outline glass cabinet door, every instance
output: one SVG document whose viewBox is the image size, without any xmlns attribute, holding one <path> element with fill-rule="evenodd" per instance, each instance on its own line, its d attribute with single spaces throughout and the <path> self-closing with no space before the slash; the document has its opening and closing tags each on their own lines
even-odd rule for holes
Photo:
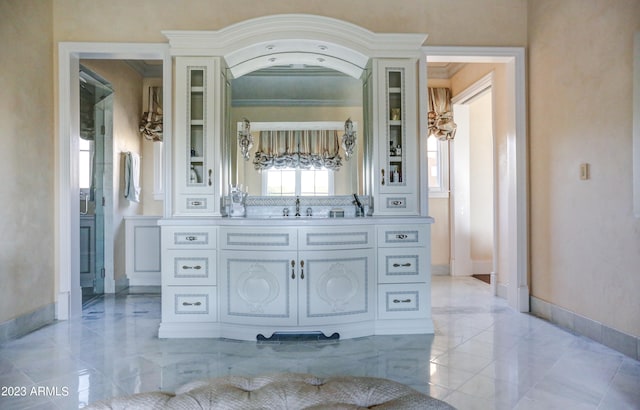
<svg viewBox="0 0 640 410">
<path fill-rule="evenodd" d="M 388 108 L 386 115 L 386 119 L 387 153 L 386 169 L 388 174 L 385 182 L 390 186 L 398 186 L 405 185 L 404 178 L 406 176 L 403 151 L 405 139 L 406 129 L 404 125 L 405 101 L 403 93 L 404 87 L 404 68 L 387 68 L 385 74 L 386 88 L 386 105 Z"/>
<path fill-rule="evenodd" d="M 175 62 L 175 116 L 173 144 L 171 148 L 174 164 L 172 173 L 174 198 L 172 209 L 173 215 L 185 216 L 192 215 L 209 215 L 214 216 L 219 213 L 219 185 L 216 178 L 219 159 L 216 156 L 218 152 L 219 134 L 216 127 L 220 126 L 216 112 L 219 108 L 216 93 L 220 86 L 216 83 L 218 64 L 216 59 L 209 57 L 186 57 L 178 56 Z"/>
<path fill-rule="evenodd" d="M 187 147 L 188 162 L 186 160 L 188 181 L 186 182 L 188 186 L 200 186 L 204 184 L 206 179 L 206 166 L 205 155 L 206 151 L 205 128 L 205 95 L 206 91 L 205 82 L 205 67 L 187 67 L 188 96 L 187 103 L 188 114 L 187 119 L 188 134 Z"/>
<path fill-rule="evenodd" d="M 375 76 L 377 84 L 374 100 L 377 128 L 376 132 L 378 168 L 374 173 L 377 177 L 374 190 L 375 212 L 379 214 L 392 215 L 415 215 L 419 213 L 418 205 L 419 182 L 418 168 L 419 158 L 418 147 L 419 125 L 417 115 L 418 108 L 417 87 L 417 61 L 412 59 L 381 59 L 376 62 Z"/>
</svg>

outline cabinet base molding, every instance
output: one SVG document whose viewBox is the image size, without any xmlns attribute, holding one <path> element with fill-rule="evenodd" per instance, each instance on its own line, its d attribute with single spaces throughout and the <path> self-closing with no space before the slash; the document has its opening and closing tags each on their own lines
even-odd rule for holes
<svg viewBox="0 0 640 410">
<path fill-rule="evenodd" d="M 192 322 L 186 323 L 170 322 L 162 322 L 159 327 L 158 338 L 218 338 L 222 337 L 221 334 L 220 323 L 214 322 Z"/>
<path fill-rule="evenodd" d="M 411 334 L 434 334 L 434 329 L 433 320 L 424 318 L 426 319 L 414 320 L 400 320 L 396 319 L 392 320 L 379 320 L 376 322 L 375 333 L 377 335 L 388 335 Z"/>
<path fill-rule="evenodd" d="M 300 334 L 305 333 L 320 333 L 331 336 L 338 332 L 340 339 L 350 339 L 374 335 L 421 334 L 434 334 L 434 327 L 431 319 L 423 319 L 419 320 L 383 320 L 349 323 L 338 326 L 293 326 L 267 327 L 214 322 L 169 323 L 164 322 L 159 325 L 159 338 L 225 338 L 239 340 L 254 341 L 258 340 L 258 335 L 262 335 L 264 340 L 268 340 L 278 333 Z"/>
</svg>

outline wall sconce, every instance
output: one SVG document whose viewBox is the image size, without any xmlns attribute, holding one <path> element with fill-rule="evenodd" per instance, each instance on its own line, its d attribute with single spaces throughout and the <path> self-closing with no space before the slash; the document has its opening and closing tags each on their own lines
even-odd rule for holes
<svg viewBox="0 0 640 410">
<path fill-rule="evenodd" d="M 242 129 L 238 130 L 238 142 L 241 153 L 245 161 L 248 161 L 250 156 L 249 153 L 253 145 L 253 138 L 250 131 L 250 122 L 247 118 L 243 118 L 242 125 Z"/>
<path fill-rule="evenodd" d="M 345 128 L 345 133 L 342 137 L 342 147 L 345 152 L 346 159 L 349 160 L 353 154 L 356 143 L 356 131 L 354 130 L 353 123 L 349 117 L 345 122 L 344 130 Z"/>
</svg>

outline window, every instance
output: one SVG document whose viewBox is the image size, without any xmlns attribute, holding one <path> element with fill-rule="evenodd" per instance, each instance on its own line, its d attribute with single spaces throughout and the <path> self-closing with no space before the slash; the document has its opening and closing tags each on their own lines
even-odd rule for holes
<svg viewBox="0 0 640 410">
<path fill-rule="evenodd" d="M 82 190 L 87 190 L 91 188 L 92 176 L 92 162 L 93 142 L 85 139 L 79 138 L 79 188 Z"/>
<path fill-rule="evenodd" d="M 333 195 L 333 171 L 325 169 L 303 169 L 286 168 L 282 169 L 271 169 L 262 171 L 263 187 L 263 195 L 270 196 L 291 196 L 295 195 L 308 196 L 324 196 Z"/>
<path fill-rule="evenodd" d="M 429 189 L 429 197 L 447 197 L 449 193 L 448 168 L 448 157 L 449 141 L 440 141 L 434 136 L 429 136 L 427 140 L 428 177 Z"/>
</svg>

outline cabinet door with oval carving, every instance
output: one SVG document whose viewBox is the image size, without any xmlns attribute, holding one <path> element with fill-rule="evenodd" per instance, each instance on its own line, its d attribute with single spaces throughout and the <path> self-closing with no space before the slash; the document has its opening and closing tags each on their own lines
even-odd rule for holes
<svg viewBox="0 0 640 410">
<path fill-rule="evenodd" d="M 230 323 L 263 325 L 267 323 L 271 325 L 295 325 L 297 321 L 296 301 L 297 281 L 291 278 L 292 272 L 295 276 L 296 252 L 259 252 L 223 251 L 221 259 L 221 320 Z"/>
<path fill-rule="evenodd" d="M 299 281 L 299 324 L 304 325 L 342 323 L 372 319 L 374 312 L 372 297 L 375 282 L 373 250 L 360 249 L 356 252 L 352 251 L 332 251 L 328 252 L 318 251 L 299 252 L 299 264 L 304 273 L 304 279 Z"/>
</svg>

